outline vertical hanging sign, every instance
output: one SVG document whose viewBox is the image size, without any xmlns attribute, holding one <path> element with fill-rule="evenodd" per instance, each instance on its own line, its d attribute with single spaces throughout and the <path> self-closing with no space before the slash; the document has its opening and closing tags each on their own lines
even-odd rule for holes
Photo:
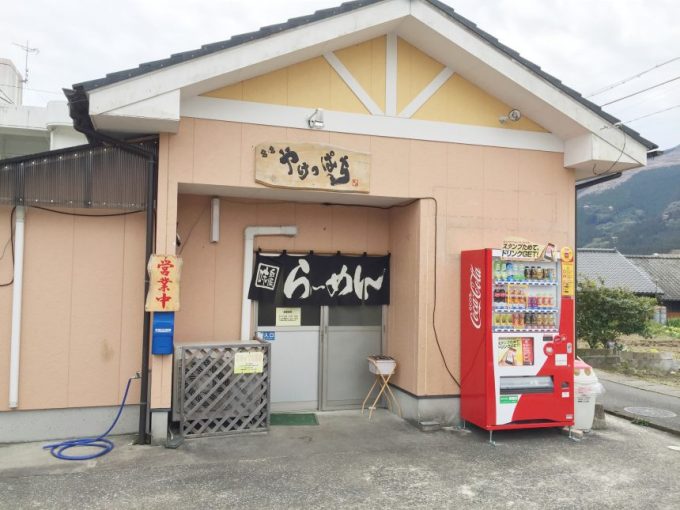
<svg viewBox="0 0 680 510">
<path fill-rule="evenodd" d="M 178 311 L 180 308 L 180 281 L 181 275 L 182 259 L 173 255 L 161 255 L 155 254 L 150 257 L 147 267 L 150 281 L 145 306 L 145 311 L 150 312 L 165 312 Z"/>
<path fill-rule="evenodd" d="M 562 269 L 561 273 L 562 277 L 562 295 L 564 296 L 573 297 L 575 292 L 574 255 L 573 250 L 569 247 L 563 247 L 560 252 Z"/>
</svg>

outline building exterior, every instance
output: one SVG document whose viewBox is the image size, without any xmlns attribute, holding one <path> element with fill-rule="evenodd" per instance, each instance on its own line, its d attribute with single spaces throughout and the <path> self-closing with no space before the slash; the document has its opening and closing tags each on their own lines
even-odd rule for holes
<svg viewBox="0 0 680 510">
<path fill-rule="evenodd" d="M 20 74 L 10 60 L 0 58 L 0 159 L 4 159 L 36 153 L 83 144 L 87 142 L 86 138 L 74 129 L 69 114 L 67 105 L 65 101 L 50 101 L 46 107 L 26 106 L 22 103 L 23 82 Z"/>
<path fill-rule="evenodd" d="M 652 255 L 626 255 L 626 258 L 650 276 L 650 277 L 661 290 L 660 300 L 662 305 L 667 308 L 667 318 L 676 318 L 680 317 L 680 255 L 674 254 L 656 254 Z"/>
<path fill-rule="evenodd" d="M 272 375 L 272 392 L 282 389 L 278 403 L 285 409 L 333 409 L 356 399 L 332 396 L 333 385 L 349 378 L 353 366 L 329 354 L 324 331 L 338 325 L 364 329 L 339 341 L 349 351 L 350 338 L 365 338 L 372 348 L 397 359 L 398 369 L 391 381 L 407 420 L 453 422 L 458 417 L 460 323 L 460 251 L 499 245 L 510 235 L 563 246 L 574 246 L 575 182 L 606 170 L 620 171 L 645 165 L 647 151 L 655 146 L 627 128 L 615 128 L 616 120 L 437 0 L 386 0 L 351 2 L 277 25 L 74 86 L 68 97 L 75 126 L 95 141 L 100 133 L 115 137 L 158 136 L 154 253 L 182 256 L 181 309 L 176 313 L 175 345 L 218 343 L 250 338 L 264 327 L 301 339 L 286 362 L 290 371 Z M 126 379 L 140 366 L 144 224 L 141 214 L 112 218 L 63 218 L 29 210 L 26 222 L 27 252 L 19 408 L 0 408 L 0 422 L 53 409 L 105 409 L 118 403 Z M 372 255 L 390 255 L 389 304 L 374 309 L 336 306 L 303 308 L 300 326 L 272 326 L 265 306 L 244 300 L 244 234 L 249 227 L 296 227 L 296 235 L 263 235 L 253 238 L 253 249 L 264 253 Z M 151 433 L 154 441 L 164 442 L 172 412 L 174 356 L 150 356 Z M 313 177 L 343 176 L 341 154 L 367 159 L 366 174 L 346 186 L 367 186 L 363 192 L 340 191 Z M 290 170 L 292 180 L 262 184 L 263 176 L 254 172 L 266 155 Z M 53 263 L 71 267 L 70 273 L 41 269 L 38 258 L 52 238 L 68 234 Z M 297 380 L 319 381 L 319 387 L 301 397 L 282 391 Z M 56 309 L 37 306 L 47 280 L 55 290 Z M 289 152 L 320 155 L 320 170 L 291 159 Z M 0 210 L 0 239 L 7 235 L 9 207 Z M 6 318 L 11 296 L 0 288 L 0 311 Z M 0 348 L 7 349 L 8 326 L 0 331 Z M 94 292 L 89 284 L 96 278 L 105 292 Z"/>
<path fill-rule="evenodd" d="M 663 294 L 663 290 L 645 270 L 640 267 L 628 256 L 624 256 L 615 249 L 596 249 L 582 248 L 577 251 L 578 259 L 578 273 L 579 277 L 597 281 L 601 280 L 607 288 L 624 288 L 636 294 L 655 297 Z"/>
</svg>

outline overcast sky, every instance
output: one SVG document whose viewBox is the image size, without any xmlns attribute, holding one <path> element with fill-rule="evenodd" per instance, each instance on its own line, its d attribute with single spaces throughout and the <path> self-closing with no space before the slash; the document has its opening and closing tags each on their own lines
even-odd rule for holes
<svg viewBox="0 0 680 510">
<path fill-rule="evenodd" d="M 59 89 L 79 82 L 197 47 L 320 9 L 339 5 L 343 0 L 118 0 L 112 1 L 88 0 L 22 0 L 4 3 L 0 24 L 0 57 L 10 58 L 23 73 L 24 53 L 12 43 L 23 43 L 39 49 L 39 53 L 29 57 L 29 80 L 23 104 L 44 105 L 48 100 L 63 99 Z M 444 0 L 458 12 L 576 90 L 586 95 L 662 63 L 680 56 L 680 1 L 669 0 Z M 627 121 L 680 104 L 680 83 L 679 79 L 666 85 L 606 107 L 608 111 L 622 120 Z M 678 108 L 627 124 L 664 149 L 680 145 L 680 112 Z M 680 76 L 679 59 L 622 86 L 591 98 L 595 103 L 602 104 L 664 81 Z"/>
</svg>

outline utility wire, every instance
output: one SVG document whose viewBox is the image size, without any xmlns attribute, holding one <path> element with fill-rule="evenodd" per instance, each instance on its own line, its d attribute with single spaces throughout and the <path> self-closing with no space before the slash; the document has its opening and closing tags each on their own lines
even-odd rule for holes
<svg viewBox="0 0 680 510">
<path fill-rule="evenodd" d="M 600 105 L 602 107 L 607 106 L 612 104 L 629 98 L 659 87 L 664 85 L 675 81 L 680 80 L 680 75 L 670 79 L 663 82 L 659 83 L 638 91 L 616 99 Z"/>
<path fill-rule="evenodd" d="M 89 217 L 116 217 L 129 215 L 144 212 L 144 209 L 138 210 L 133 210 L 124 212 L 116 213 L 87 214 L 64 211 L 57 210 L 39 206 L 30 206 L 30 207 L 41 210 L 53 213 L 70 216 Z"/>
<path fill-rule="evenodd" d="M 7 87 L 19 89 L 36 92 L 47 93 L 57 95 L 62 95 L 62 93 L 60 92 L 53 91 L 41 89 L 36 89 L 22 86 L 18 86 L 10 84 L 0 84 L 0 86 L 5 87 Z"/>
<path fill-rule="evenodd" d="M 0 93 L 5 97 L 0 97 L 0 99 L 1 99 L 9 104 L 14 104 L 14 103 L 4 90 L 0 89 Z"/>
<path fill-rule="evenodd" d="M 678 104 L 664 109 L 653 112 L 639 117 L 622 122 L 619 124 L 626 124 L 639 120 L 655 115 L 661 113 L 678 108 L 680 108 L 680 104 Z"/>
<path fill-rule="evenodd" d="M 14 279 L 14 241 L 14 220 L 16 209 L 16 207 L 13 207 L 10 214 L 9 218 L 10 240 L 11 249 L 12 271 L 12 276 L 9 281 L 4 283 L 0 283 L 0 287 L 7 287 L 13 285 Z M 3 250 L 3 258 L 4 256 L 4 252 L 7 246 L 6 244 Z"/>
<path fill-rule="evenodd" d="M 589 98 L 595 96 L 607 91 L 611 90 L 632 80 L 640 77 L 654 70 L 671 63 L 680 60 L 680 57 L 676 57 L 674 58 L 656 65 L 652 67 L 634 75 L 624 79 L 602 88 L 584 97 Z"/>
</svg>

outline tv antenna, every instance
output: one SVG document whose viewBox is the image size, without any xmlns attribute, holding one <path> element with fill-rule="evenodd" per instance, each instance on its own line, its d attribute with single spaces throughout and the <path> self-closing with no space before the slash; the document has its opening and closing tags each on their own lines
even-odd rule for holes
<svg viewBox="0 0 680 510">
<path fill-rule="evenodd" d="M 25 45 L 17 43 L 12 43 L 18 47 L 25 52 L 25 58 L 24 77 L 21 81 L 21 83 L 26 84 L 28 81 L 28 60 L 29 54 L 39 54 L 39 48 L 34 48 L 29 46 L 29 41 L 27 40 Z"/>
</svg>

